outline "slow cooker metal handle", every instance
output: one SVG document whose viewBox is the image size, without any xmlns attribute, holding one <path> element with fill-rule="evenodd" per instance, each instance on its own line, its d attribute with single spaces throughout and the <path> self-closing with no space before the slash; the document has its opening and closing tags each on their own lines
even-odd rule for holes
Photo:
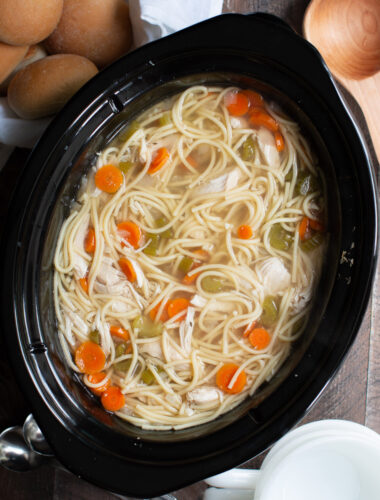
<svg viewBox="0 0 380 500">
<path fill-rule="evenodd" d="M 23 426 L 15 426 L 5 429 L 0 435 L 0 465 L 11 471 L 22 472 L 26 472 L 43 465 L 48 464 L 52 466 L 69 472 L 55 459 L 51 449 L 41 431 L 32 414 L 29 414 L 25 420 Z M 168 494 L 160 497 L 156 500 L 177 500 L 174 496 Z M 129 497 L 114 495 L 121 499 L 128 500 Z"/>
<path fill-rule="evenodd" d="M 0 465 L 10 470 L 19 472 L 28 471 L 41 465 L 53 460 L 53 455 L 44 437 L 31 413 L 26 419 L 23 427 L 19 426 L 10 427 L 4 430 L 0 435 Z"/>
</svg>

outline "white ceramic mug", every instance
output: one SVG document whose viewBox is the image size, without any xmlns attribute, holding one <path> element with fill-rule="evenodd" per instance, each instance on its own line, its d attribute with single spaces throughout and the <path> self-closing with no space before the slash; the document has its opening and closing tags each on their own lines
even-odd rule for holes
<svg viewBox="0 0 380 500">
<path fill-rule="evenodd" d="M 288 433 L 277 442 L 265 459 L 260 470 L 234 469 L 207 479 L 206 482 L 213 487 L 206 490 L 204 500 L 322 500 L 380 500 L 380 437 L 376 432 L 353 422 L 334 420 L 325 420 L 305 425 Z"/>
</svg>

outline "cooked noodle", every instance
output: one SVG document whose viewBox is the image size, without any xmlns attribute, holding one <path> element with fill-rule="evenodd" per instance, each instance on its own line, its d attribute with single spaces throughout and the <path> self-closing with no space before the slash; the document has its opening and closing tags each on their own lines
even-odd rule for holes
<svg viewBox="0 0 380 500">
<path fill-rule="evenodd" d="M 265 103 L 266 112 L 276 119 L 285 144 L 284 150 L 279 153 L 264 127 L 252 128 L 247 119 L 230 116 L 225 104 L 226 97 L 239 89 L 196 86 L 158 104 L 138 116 L 138 126 L 126 129 L 114 144 L 100 153 L 59 236 L 55 257 L 54 299 L 60 340 L 70 368 L 80 372 L 73 359 L 74 350 L 95 331 L 106 357 L 105 371 L 107 378 L 93 384 L 85 374 L 84 383 L 91 389 L 100 388 L 108 378 L 125 396 L 125 405 L 116 412 L 119 417 L 146 429 L 179 429 L 204 423 L 232 409 L 272 377 L 290 353 L 291 344 L 301 335 L 321 265 L 324 245 L 317 238 L 315 247 L 303 248 L 299 235 L 299 226 L 304 216 L 322 219 L 325 215 L 322 178 L 313 155 L 297 124 Z M 255 325 L 263 323 L 263 308 L 267 296 L 275 305 L 275 321 L 269 322 L 270 344 L 262 349 L 256 349 L 243 334 Z M 124 165 L 124 181 L 115 194 L 103 193 L 94 184 L 94 173 L 106 164 Z M 217 372 L 227 362 L 239 366 L 229 384 L 230 390 L 243 370 L 248 380 L 241 392 L 233 394 L 219 389 L 215 381 Z M 126 219 L 141 227 L 143 238 L 138 248 L 134 248 L 116 226 Z M 185 297 L 191 302 L 187 310 L 161 322 L 168 301 L 176 297 Z M 119 325 L 129 332 L 128 350 L 115 354 L 121 341 L 110 334 L 110 325 Z M 151 176 L 148 171 L 159 148 L 166 148 L 171 155 L 164 167 Z M 118 263 L 123 256 L 133 264 L 137 281 L 129 283 Z M 84 242 L 89 226 L 94 229 L 96 245 L 92 255 L 85 251 Z M 155 312 L 157 329 L 143 333 L 140 320 Z M 183 283 L 183 257 L 196 264 L 185 273 L 189 277 L 196 276 L 192 283 Z M 301 174 L 315 180 L 303 194 L 297 186 Z M 253 235 L 247 239 L 237 237 L 237 228 L 242 224 L 250 225 Z M 255 141 L 249 158 L 242 153 L 248 139 Z M 87 276 L 88 291 L 83 290 L 80 280 Z M 274 275 L 269 265 L 276 265 L 279 275 Z M 278 242 L 285 235 L 289 244 Z"/>
</svg>

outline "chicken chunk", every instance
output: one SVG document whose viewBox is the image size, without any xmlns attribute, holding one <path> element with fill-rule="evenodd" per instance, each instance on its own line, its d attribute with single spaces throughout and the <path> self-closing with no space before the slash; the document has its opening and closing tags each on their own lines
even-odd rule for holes
<svg viewBox="0 0 380 500">
<path fill-rule="evenodd" d="M 223 393 L 219 389 L 209 386 L 203 386 L 192 390 L 188 392 L 186 396 L 188 403 L 192 406 L 207 408 L 212 408 L 218 406 L 223 400 Z"/>
<path fill-rule="evenodd" d="M 273 133 L 264 127 L 260 127 L 257 134 L 257 138 L 259 146 L 265 161 L 267 165 L 275 168 L 280 165 L 280 156 L 278 151 L 276 145 Z"/>
<path fill-rule="evenodd" d="M 256 272 L 259 279 L 265 290 L 265 294 L 274 295 L 287 289 L 290 285 L 291 277 L 281 258 L 275 257 L 271 257 L 256 263 Z"/>
</svg>

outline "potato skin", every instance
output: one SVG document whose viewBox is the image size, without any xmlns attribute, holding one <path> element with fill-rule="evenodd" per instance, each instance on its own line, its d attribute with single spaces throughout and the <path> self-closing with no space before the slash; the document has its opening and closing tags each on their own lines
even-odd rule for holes
<svg viewBox="0 0 380 500">
<path fill-rule="evenodd" d="M 132 30 L 129 17 L 129 8 L 125 0 L 65 0 L 62 16 L 57 27 L 45 42 L 45 47 L 50 54 L 69 53 L 81 55 L 91 60 L 100 68 L 104 67 L 123 55 L 130 49 L 132 42 Z"/>
<path fill-rule="evenodd" d="M 0 41 L 13 45 L 21 46 L 35 44 L 43 40 L 50 35 L 57 25 L 62 13 L 63 5 L 63 0 L 0 0 Z"/>
<path fill-rule="evenodd" d="M 29 119 L 35 119 L 54 114 L 59 111 L 74 94 L 90 79 L 99 71 L 91 61 L 81 56 L 68 54 L 62 54 L 47 57 L 32 63 L 17 73 L 10 82 L 8 89 L 8 103 L 15 113 L 22 118 Z"/>
<path fill-rule="evenodd" d="M 6 44 L 0 42 L 0 84 L 8 77 L 16 66 L 22 61 L 26 54 L 28 50 L 29 46 L 13 46 Z"/>
</svg>

